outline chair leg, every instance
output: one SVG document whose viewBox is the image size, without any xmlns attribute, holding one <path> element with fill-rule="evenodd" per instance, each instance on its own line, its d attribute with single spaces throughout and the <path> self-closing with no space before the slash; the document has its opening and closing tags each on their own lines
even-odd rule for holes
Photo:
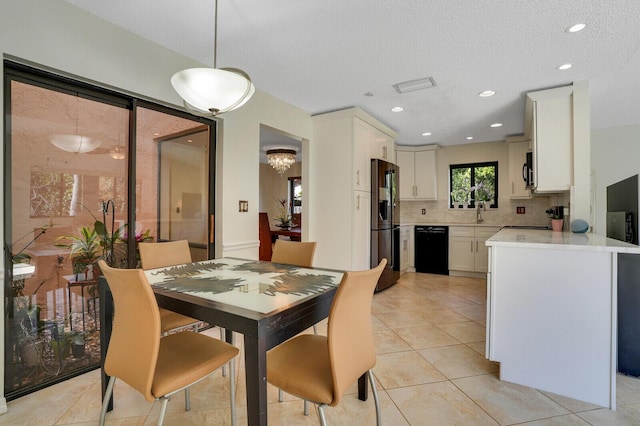
<svg viewBox="0 0 640 426">
<path fill-rule="evenodd" d="M 220 340 L 225 341 L 225 329 L 221 327 L 220 328 Z M 222 376 L 225 377 L 226 377 L 226 367 L 224 364 L 222 367 Z"/>
<path fill-rule="evenodd" d="M 314 334 L 317 335 L 318 333 L 317 329 L 317 325 L 315 324 L 314 323 L 313 328 Z"/>
<path fill-rule="evenodd" d="M 371 369 L 367 372 L 371 386 L 372 392 L 374 397 L 374 401 L 376 409 L 376 417 L 377 423 L 376 421 L 377 426 L 381 426 L 382 422 L 381 415 L 381 410 L 378 393 L 377 390 L 375 383 L 374 377 Z"/>
<path fill-rule="evenodd" d="M 282 389 L 279 389 L 278 392 L 278 398 L 279 402 L 283 402 L 283 393 Z"/>
<path fill-rule="evenodd" d="M 307 416 L 309 415 L 309 409 L 308 404 L 309 404 L 307 400 L 305 398 L 304 403 L 304 415 Z"/>
<path fill-rule="evenodd" d="M 190 388 L 188 387 L 186 388 L 185 389 L 185 411 L 190 411 L 191 406 L 190 405 Z"/>
<path fill-rule="evenodd" d="M 235 371 L 235 357 L 230 360 L 230 364 L 230 394 L 231 414 L 231 418 L 232 426 L 236 426 L 236 394 Z"/>
<path fill-rule="evenodd" d="M 160 398 L 161 402 L 161 407 L 157 425 L 162 426 L 163 424 L 166 411 L 169 400 L 170 399 L 166 397 L 162 397 Z"/>
<path fill-rule="evenodd" d="M 326 419 L 324 411 L 324 407 L 326 407 L 326 404 L 318 404 L 317 409 L 319 418 L 321 425 L 322 426 L 326 426 Z"/>
<path fill-rule="evenodd" d="M 104 426 L 105 422 L 106 413 L 108 408 L 109 402 L 113 393 L 113 389 L 116 378 L 115 376 L 111 376 L 106 389 L 104 398 L 101 410 L 99 422 L 100 426 Z"/>
</svg>

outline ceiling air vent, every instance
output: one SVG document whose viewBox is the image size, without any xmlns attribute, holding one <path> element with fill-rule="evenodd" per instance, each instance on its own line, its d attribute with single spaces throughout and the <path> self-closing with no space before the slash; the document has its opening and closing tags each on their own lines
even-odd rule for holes
<svg viewBox="0 0 640 426">
<path fill-rule="evenodd" d="M 393 85 L 394 90 L 398 93 L 401 94 L 409 92 L 431 88 L 437 85 L 433 77 L 428 77 L 424 78 L 408 81 L 399 83 Z"/>
</svg>

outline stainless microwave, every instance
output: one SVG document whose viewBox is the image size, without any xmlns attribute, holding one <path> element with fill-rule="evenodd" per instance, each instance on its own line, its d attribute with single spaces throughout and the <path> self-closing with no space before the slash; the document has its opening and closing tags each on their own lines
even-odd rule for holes
<svg viewBox="0 0 640 426">
<path fill-rule="evenodd" d="M 533 160 L 533 156 L 532 152 L 526 152 L 526 160 L 523 166 L 522 172 L 522 176 L 526 185 L 526 189 L 532 189 L 534 186 Z"/>
</svg>

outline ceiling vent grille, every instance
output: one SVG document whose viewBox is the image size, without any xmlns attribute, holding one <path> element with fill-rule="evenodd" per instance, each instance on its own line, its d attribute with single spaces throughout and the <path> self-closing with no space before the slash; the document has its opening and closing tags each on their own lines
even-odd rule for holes
<svg viewBox="0 0 640 426">
<path fill-rule="evenodd" d="M 427 78 L 422 78 L 403 82 L 395 84 L 392 86 L 397 93 L 401 94 L 431 88 L 437 85 L 433 77 L 425 77 Z"/>
</svg>

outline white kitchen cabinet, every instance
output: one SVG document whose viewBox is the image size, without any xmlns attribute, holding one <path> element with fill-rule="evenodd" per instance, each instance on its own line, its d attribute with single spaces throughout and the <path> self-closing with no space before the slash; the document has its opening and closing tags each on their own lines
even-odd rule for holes
<svg viewBox="0 0 640 426">
<path fill-rule="evenodd" d="M 530 189 L 526 188 L 526 183 L 523 177 L 523 169 L 526 159 L 526 153 L 529 151 L 530 141 L 522 137 L 507 138 L 506 141 L 508 146 L 509 168 L 509 197 L 512 199 L 516 199 L 531 198 L 531 193 Z"/>
<path fill-rule="evenodd" d="M 400 146 L 396 147 L 396 157 L 397 163 L 400 168 L 400 188 L 399 192 L 401 200 L 437 200 L 436 153 L 437 146 L 431 144 L 430 146 L 412 147 Z"/>
<path fill-rule="evenodd" d="M 400 257 L 400 268 L 401 274 L 412 270 L 412 262 L 414 250 L 413 247 L 413 226 L 406 225 L 400 227 L 400 239 L 399 243 Z"/>
<path fill-rule="evenodd" d="M 485 245 L 485 241 L 501 229 L 498 227 L 476 226 L 451 226 L 449 229 L 449 266 L 450 274 L 455 275 L 455 271 L 475 273 L 486 273 L 488 270 L 488 250 Z"/>
<path fill-rule="evenodd" d="M 371 139 L 375 142 L 372 144 L 371 157 L 381 159 L 396 164 L 395 142 L 394 139 L 387 134 L 374 127 L 371 127 Z"/>
<path fill-rule="evenodd" d="M 558 88 L 528 93 L 525 111 L 525 136 L 530 137 L 533 156 L 534 184 L 534 193 L 552 193 L 568 191 L 572 185 L 573 167 L 572 155 L 573 143 L 573 90 L 572 86 Z"/>
<path fill-rule="evenodd" d="M 370 268 L 370 255 L 371 251 L 370 247 L 371 237 L 371 196 L 369 192 L 361 191 L 354 191 L 353 209 L 352 236 L 353 245 L 352 248 L 352 270 L 364 270 Z"/>
<path fill-rule="evenodd" d="M 358 108 L 349 109 L 320 115 L 312 117 L 313 129 L 312 139 L 309 144 L 310 154 L 314 159 L 314 168 L 309 171 L 312 195 L 310 200 L 316 213 L 309 223 L 309 240 L 316 241 L 317 245 L 314 260 L 314 266 L 343 270 L 353 270 L 370 269 L 371 211 L 371 160 L 377 152 L 374 128 L 384 133 L 392 140 L 397 136 L 393 131 Z"/>
<path fill-rule="evenodd" d="M 371 152 L 372 150 L 370 125 L 355 117 L 353 120 L 353 190 L 370 191 L 371 179 Z"/>
</svg>

